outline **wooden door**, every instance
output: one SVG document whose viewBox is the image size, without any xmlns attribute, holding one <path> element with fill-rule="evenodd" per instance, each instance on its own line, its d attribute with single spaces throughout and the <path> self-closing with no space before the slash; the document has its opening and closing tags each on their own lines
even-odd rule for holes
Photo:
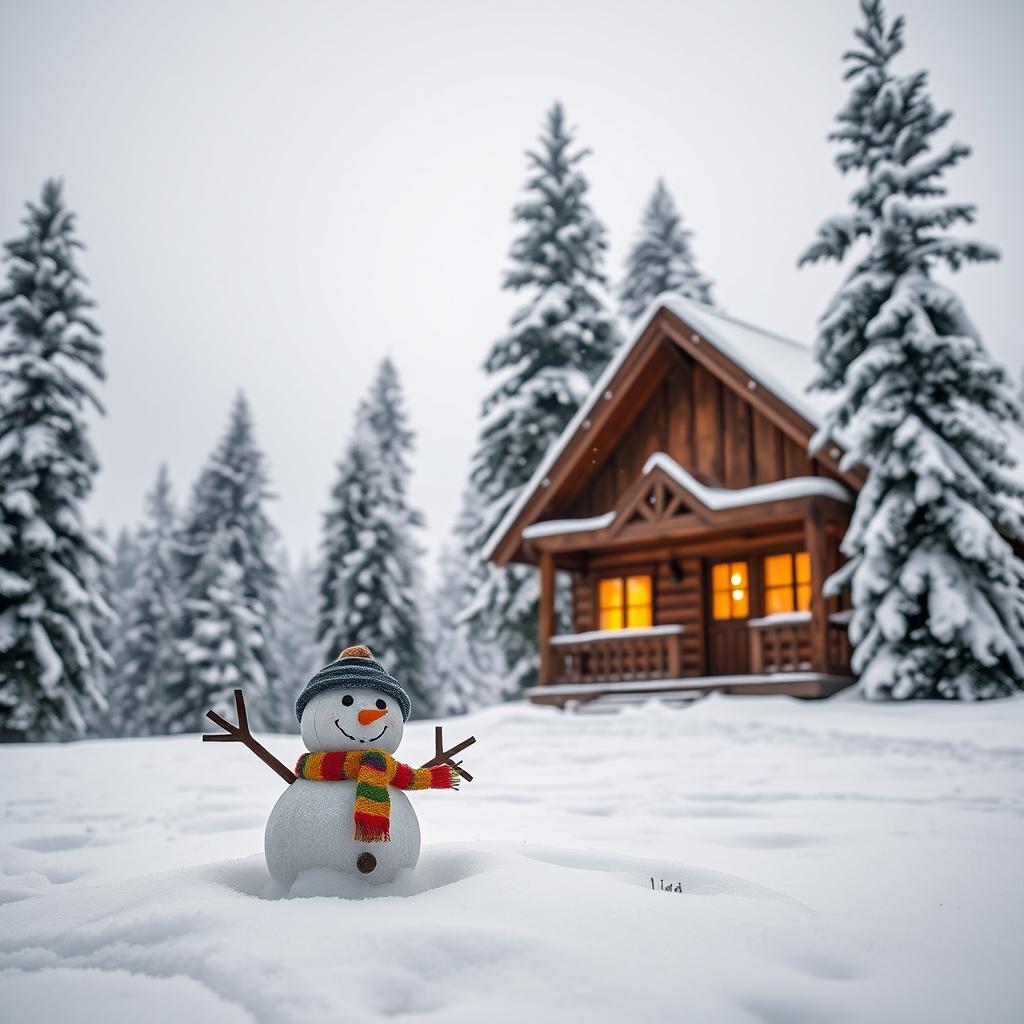
<svg viewBox="0 0 1024 1024">
<path fill-rule="evenodd" d="M 748 623 L 753 613 L 752 604 L 755 593 L 751 577 L 756 568 L 753 558 L 747 553 L 708 563 L 706 567 L 707 617 L 707 670 L 709 675 L 725 675 L 746 674 L 750 672 L 750 644 Z"/>
</svg>

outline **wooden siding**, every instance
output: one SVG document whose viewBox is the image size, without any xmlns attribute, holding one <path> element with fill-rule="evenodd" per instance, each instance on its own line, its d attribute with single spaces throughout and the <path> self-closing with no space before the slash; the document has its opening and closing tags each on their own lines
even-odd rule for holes
<svg viewBox="0 0 1024 1024">
<path fill-rule="evenodd" d="M 592 448 L 589 468 L 560 507 L 546 509 L 543 517 L 587 517 L 610 511 L 640 474 L 649 455 L 662 450 L 708 485 L 740 488 L 797 476 L 833 475 L 734 390 L 684 353 L 676 351 L 664 367 L 661 377 L 618 438 L 606 450 Z"/>
</svg>

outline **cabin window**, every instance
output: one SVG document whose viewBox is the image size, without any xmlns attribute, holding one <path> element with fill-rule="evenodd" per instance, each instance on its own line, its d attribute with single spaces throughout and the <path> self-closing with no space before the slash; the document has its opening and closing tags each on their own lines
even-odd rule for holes
<svg viewBox="0 0 1024 1024">
<path fill-rule="evenodd" d="M 715 564 L 712 568 L 712 615 L 715 620 L 744 619 L 749 616 L 749 570 L 747 562 L 727 562 Z"/>
<path fill-rule="evenodd" d="M 636 628 L 650 627 L 653 622 L 653 596 L 652 577 L 648 575 L 632 575 L 625 577 L 604 578 L 599 581 L 599 624 L 601 630 L 613 630 L 627 627 Z"/>
<path fill-rule="evenodd" d="M 811 601 L 811 581 L 809 556 L 807 552 L 799 552 L 766 556 L 764 561 L 765 611 L 766 615 L 809 609 Z"/>
</svg>

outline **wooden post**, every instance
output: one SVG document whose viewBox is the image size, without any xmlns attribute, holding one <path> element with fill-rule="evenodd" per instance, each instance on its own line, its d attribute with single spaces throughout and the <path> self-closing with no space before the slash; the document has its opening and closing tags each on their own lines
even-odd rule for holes
<svg viewBox="0 0 1024 1024">
<path fill-rule="evenodd" d="M 553 558 L 550 552 L 542 551 L 540 555 L 540 575 L 539 628 L 540 662 L 539 682 L 542 686 L 551 682 L 552 659 L 551 640 L 554 631 L 555 617 L 554 601 L 555 595 L 555 580 Z"/>
<path fill-rule="evenodd" d="M 764 647 L 764 631 L 760 627 L 749 628 L 750 657 L 751 661 L 751 672 L 756 675 L 762 674 L 765 670 Z"/>
<path fill-rule="evenodd" d="M 828 672 L 828 630 L 827 605 L 824 593 L 824 585 L 827 574 L 827 535 L 822 514 L 817 502 L 812 499 L 806 502 L 805 527 L 805 541 L 810 561 L 811 583 L 811 619 L 810 623 L 811 661 L 812 670 Z"/>
<path fill-rule="evenodd" d="M 668 645 L 668 674 L 670 678 L 680 678 L 682 675 L 682 635 L 669 634 L 666 638 Z"/>
</svg>

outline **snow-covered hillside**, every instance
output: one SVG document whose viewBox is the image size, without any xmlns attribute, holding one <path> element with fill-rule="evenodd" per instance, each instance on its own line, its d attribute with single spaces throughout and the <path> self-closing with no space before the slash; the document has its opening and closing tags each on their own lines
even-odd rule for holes
<svg viewBox="0 0 1024 1024">
<path fill-rule="evenodd" d="M 783 698 L 712 698 L 681 712 L 650 705 L 607 717 L 574 717 L 535 707 L 506 706 L 447 723 L 446 738 L 479 737 L 465 763 L 477 778 L 459 792 L 411 793 L 423 826 L 425 848 L 416 874 L 361 900 L 341 898 L 331 878 L 302 877 L 290 899 L 267 900 L 261 828 L 283 784 L 240 746 L 201 744 L 197 737 L 0 748 L 4 811 L 0 840 L 0 1017 L 5 1021 L 287 1022 L 404 1020 L 456 1022 L 697 1021 L 1016 1021 L 1024 1001 L 1019 941 L 1024 912 L 1019 853 L 1024 847 L 1024 698 L 973 705 L 869 706 L 845 694 L 829 702 L 803 704 Z M 410 725 L 398 756 L 418 763 L 433 753 L 430 724 Z M 267 743 L 286 762 L 301 752 L 297 738 L 281 736 Z"/>
</svg>

